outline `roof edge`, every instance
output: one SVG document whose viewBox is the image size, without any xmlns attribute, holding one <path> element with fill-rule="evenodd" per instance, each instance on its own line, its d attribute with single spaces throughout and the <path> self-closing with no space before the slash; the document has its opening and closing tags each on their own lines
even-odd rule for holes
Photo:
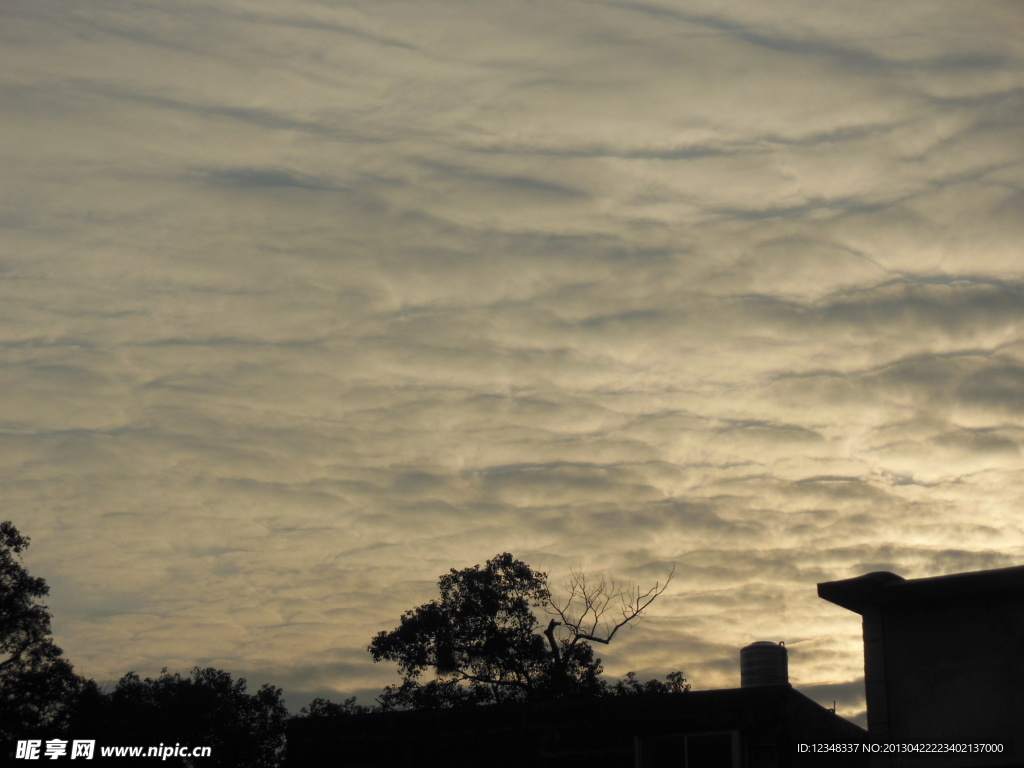
<svg viewBox="0 0 1024 768">
<path fill-rule="evenodd" d="M 872 606 L 897 602 L 955 598 L 987 594 L 1024 593 L 1024 565 L 1005 568 L 959 573 L 908 580 L 891 572 L 879 571 L 848 579 L 818 583 L 817 588 L 819 597 L 855 612 L 862 614 Z"/>
</svg>

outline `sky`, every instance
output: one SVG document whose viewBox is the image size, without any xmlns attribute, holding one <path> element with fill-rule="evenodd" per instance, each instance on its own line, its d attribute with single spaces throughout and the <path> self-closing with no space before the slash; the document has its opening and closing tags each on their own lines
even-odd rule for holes
<svg viewBox="0 0 1024 768">
<path fill-rule="evenodd" d="M 131 669 L 144 676 L 208 665 L 284 689 L 293 712 L 315 695 L 368 702 L 399 673 L 366 652 L 371 638 L 435 595 L 438 576 L 506 551 L 550 574 L 555 591 L 574 567 L 647 586 L 676 574 L 645 620 L 598 648 L 608 676 L 684 673 L 696 690 L 739 685 L 739 648 L 757 639 L 786 642 L 793 685 L 822 703 L 864 720 L 860 617 L 816 597 L 816 583 L 887 569 L 909 578 L 1024 564 L 1024 257 L 1024 4 L 1014 2 L 723 0 L 215 0 L 5 0 L 0 18 L 0 514 L 33 540 L 25 564 L 49 583 L 55 638 L 79 673 L 109 685 Z"/>
</svg>

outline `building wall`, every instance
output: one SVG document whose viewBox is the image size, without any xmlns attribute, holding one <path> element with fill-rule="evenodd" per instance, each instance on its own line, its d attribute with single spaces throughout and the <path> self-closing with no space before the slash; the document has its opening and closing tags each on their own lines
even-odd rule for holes
<svg viewBox="0 0 1024 768">
<path fill-rule="evenodd" d="M 802 753 L 796 748 L 799 743 L 861 742 L 868 736 L 863 730 L 786 686 L 620 697 L 435 711 L 380 713 L 322 718 L 294 718 L 289 725 L 287 766 L 344 765 L 348 768 L 476 768 L 585 766 L 589 768 L 685 768 L 686 751 L 690 751 L 691 768 L 815 768 L 826 766 L 865 768 L 864 755 L 848 755 L 822 761 L 821 756 Z M 722 733 L 728 744 L 727 754 L 721 749 Z"/>
<path fill-rule="evenodd" d="M 958 767 L 962 766 L 1024 765 L 1024 603 L 1019 595 L 994 595 L 885 604 L 864 612 L 865 659 L 870 733 L 875 739 L 894 742 L 1005 743 L 1006 751 L 1000 756 L 982 756 L 900 759 L 890 762 L 895 765 Z"/>
</svg>

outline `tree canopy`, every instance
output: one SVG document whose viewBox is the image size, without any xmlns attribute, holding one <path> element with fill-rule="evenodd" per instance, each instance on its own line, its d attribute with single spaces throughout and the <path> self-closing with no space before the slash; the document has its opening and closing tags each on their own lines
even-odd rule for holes
<svg viewBox="0 0 1024 768">
<path fill-rule="evenodd" d="M 621 588 L 616 582 L 603 580 L 591 585 L 581 574 L 574 574 L 567 599 L 553 602 L 546 575 L 507 553 L 495 556 L 484 565 L 449 571 L 439 579 L 440 597 L 405 613 L 396 629 L 376 635 L 368 649 L 375 661 L 397 661 L 403 683 L 387 687 L 380 701 L 383 708 L 439 708 L 459 705 L 537 700 L 604 693 L 601 664 L 589 642 L 608 643 L 617 630 L 634 619 L 666 588 L 661 583 L 646 592 Z M 609 621 L 605 615 L 611 606 L 621 607 L 621 615 Z M 542 633 L 537 610 L 552 616 Z M 424 682 L 424 674 L 433 671 L 433 678 Z"/>
<path fill-rule="evenodd" d="M 39 602 L 50 592 L 44 579 L 31 576 L 22 564 L 21 555 L 31 542 L 10 521 L 0 522 L 0 741 L 45 732 L 58 732 L 65 728 L 76 701 L 84 689 L 95 685 L 75 675 L 72 667 L 51 637 L 51 616 L 47 607 Z"/>
<path fill-rule="evenodd" d="M 105 744 L 175 744 L 211 747 L 211 756 L 199 758 L 172 757 L 165 762 L 170 765 L 246 768 L 271 768 L 281 763 L 284 745 L 285 726 L 288 716 L 281 689 L 266 684 L 252 694 L 248 692 L 246 678 L 233 679 L 231 673 L 211 667 L 195 667 L 188 676 L 163 670 L 157 678 L 141 678 L 137 673 L 129 672 L 121 678 L 109 695 L 99 697 L 76 723 L 78 729 Z"/>
<path fill-rule="evenodd" d="M 0 523 L 0 749 L 6 750 L 16 740 L 67 737 L 69 733 L 95 740 L 102 745 L 131 744 L 183 744 L 212 747 L 212 756 L 199 759 L 171 757 L 167 764 L 259 768 L 270 768 L 281 763 L 287 714 L 281 689 L 266 684 L 253 693 L 248 693 L 246 680 L 219 669 L 195 667 L 187 678 L 164 670 L 158 678 L 141 678 L 134 671 L 124 675 L 110 693 L 101 692 L 94 682 L 78 677 L 51 637 L 51 613 L 40 601 L 50 592 L 45 580 L 30 576 L 20 557 L 30 543 L 10 521 Z M 320 708 L 332 712 L 326 702 Z M 0 750 L 0 763 L 7 756 Z"/>
</svg>

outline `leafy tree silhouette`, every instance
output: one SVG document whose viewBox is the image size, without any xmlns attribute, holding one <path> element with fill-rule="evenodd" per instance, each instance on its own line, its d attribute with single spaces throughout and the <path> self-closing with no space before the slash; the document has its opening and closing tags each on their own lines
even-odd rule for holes
<svg viewBox="0 0 1024 768">
<path fill-rule="evenodd" d="M 357 704 L 357 698 L 353 696 L 346 699 L 339 704 L 322 697 L 318 697 L 312 700 L 309 705 L 302 707 L 299 712 L 299 717 L 310 718 L 329 718 L 347 715 L 366 714 L 372 711 L 371 707 Z"/>
<path fill-rule="evenodd" d="M 484 564 L 451 571 L 439 579 L 440 598 L 406 612 L 395 630 L 379 633 L 367 648 L 376 661 L 397 661 L 403 679 L 400 685 L 388 686 L 378 701 L 384 710 L 446 708 L 463 705 L 543 700 L 579 696 L 593 696 L 605 693 L 600 659 L 596 658 L 589 641 L 608 643 L 619 629 L 638 617 L 668 586 L 659 584 L 645 592 L 604 580 L 590 584 L 582 574 L 574 574 L 566 600 L 553 602 L 546 574 L 536 570 L 505 552 Z M 540 633 L 536 608 L 552 615 L 546 630 Z M 606 618 L 611 607 L 619 607 L 621 616 Z M 423 682 L 423 675 L 433 669 L 434 679 Z"/>
<path fill-rule="evenodd" d="M 124 675 L 110 694 L 96 701 L 90 712 L 76 721 L 76 730 L 106 745 L 124 745 L 212 747 L 209 757 L 169 757 L 161 764 L 215 768 L 274 768 L 282 764 L 287 713 L 280 689 L 266 684 L 254 693 L 247 693 L 247 681 L 243 678 L 233 679 L 231 673 L 211 667 L 195 667 L 187 678 L 164 669 L 158 678 L 141 678 L 135 671 Z"/>
<path fill-rule="evenodd" d="M 124 675 L 110 694 L 103 694 L 94 682 L 78 677 L 51 638 L 51 613 L 39 601 L 50 592 L 44 580 L 30 576 L 19 557 L 30 543 L 11 522 L 0 522 L 0 760 L 12 758 L 16 740 L 66 738 L 88 739 L 105 746 L 210 746 L 211 756 L 199 758 L 168 757 L 165 764 L 214 768 L 274 768 L 282 764 L 287 713 L 280 689 L 266 684 L 250 695 L 245 678 L 234 680 L 228 672 L 212 668 L 194 668 L 188 678 L 163 670 L 159 678 L 140 678 L 134 671 Z M 106 762 L 97 753 L 94 764 Z"/>
<path fill-rule="evenodd" d="M 625 678 L 617 682 L 611 690 L 612 695 L 626 696 L 688 692 L 691 687 L 680 671 L 675 671 L 668 674 L 665 682 L 654 679 L 642 682 L 638 680 L 635 672 L 628 672 Z"/>
<path fill-rule="evenodd" d="M 39 601 L 50 593 L 44 579 L 31 576 L 22 564 L 21 555 L 31 542 L 9 521 L 0 522 L 0 742 L 6 748 L 15 739 L 57 736 L 66 732 L 78 700 L 87 691 L 96 693 L 95 684 L 76 675 L 51 636 L 51 613 Z"/>
</svg>

